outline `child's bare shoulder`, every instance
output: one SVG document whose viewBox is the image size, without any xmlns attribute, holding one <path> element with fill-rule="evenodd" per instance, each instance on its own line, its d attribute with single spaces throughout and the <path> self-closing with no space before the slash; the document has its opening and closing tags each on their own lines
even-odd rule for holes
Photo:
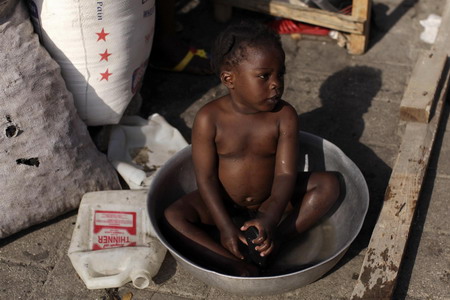
<svg viewBox="0 0 450 300">
<path fill-rule="evenodd" d="M 227 101 L 227 97 L 230 95 L 226 95 L 211 101 L 207 103 L 201 107 L 197 114 L 197 116 L 207 115 L 209 116 L 217 114 L 224 110 Z"/>
<path fill-rule="evenodd" d="M 215 122 L 219 116 L 221 112 L 223 112 L 227 99 L 228 95 L 216 99 L 209 102 L 200 108 L 195 117 L 196 122 L 206 122 L 208 123 Z"/>
<path fill-rule="evenodd" d="M 291 116 L 292 117 L 298 117 L 297 111 L 296 110 L 292 105 L 287 102 L 283 100 L 281 100 L 278 107 L 277 112 L 280 116 L 285 117 Z"/>
</svg>

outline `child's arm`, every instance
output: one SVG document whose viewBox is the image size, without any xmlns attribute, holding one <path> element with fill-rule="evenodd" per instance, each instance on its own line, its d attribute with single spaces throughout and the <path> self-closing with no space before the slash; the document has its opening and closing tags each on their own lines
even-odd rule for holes
<svg viewBox="0 0 450 300">
<path fill-rule="evenodd" d="M 260 233 L 259 237 L 255 240 L 255 244 L 259 244 L 264 243 L 265 245 L 256 249 L 264 256 L 268 254 L 272 251 L 273 243 L 273 232 L 280 221 L 289 201 L 292 197 L 295 186 L 297 174 L 298 146 L 298 116 L 294 108 L 287 104 L 283 109 L 280 119 L 279 132 L 279 137 L 276 156 L 275 171 L 271 194 L 267 200 L 262 203 L 258 210 L 258 216 L 256 219 L 246 223 L 240 230 L 245 230 L 251 226 L 255 226 Z"/>
<path fill-rule="evenodd" d="M 213 120 L 214 115 L 210 108 L 207 106 L 200 110 L 195 119 L 192 134 L 192 154 L 197 183 L 199 192 L 220 232 L 221 238 L 221 244 L 234 255 L 239 258 L 244 259 L 238 248 L 238 240 L 245 240 L 241 232 L 236 227 L 232 221 L 225 208 L 221 194 L 221 186 L 218 178 L 217 161 L 217 153 L 215 143 L 215 125 Z"/>
</svg>

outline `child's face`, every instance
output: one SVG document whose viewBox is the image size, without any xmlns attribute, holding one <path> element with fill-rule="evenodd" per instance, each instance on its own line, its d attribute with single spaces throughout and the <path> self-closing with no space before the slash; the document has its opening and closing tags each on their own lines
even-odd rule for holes
<svg viewBox="0 0 450 300">
<path fill-rule="evenodd" d="M 246 113 L 266 112 L 272 111 L 280 100 L 284 90 L 285 56 L 284 52 L 276 46 L 264 46 L 262 47 L 248 47 L 246 50 L 246 59 L 241 62 L 232 69 L 232 73 L 233 83 L 231 87 L 231 92 L 232 98 L 241 110 Z"/>
</svg>

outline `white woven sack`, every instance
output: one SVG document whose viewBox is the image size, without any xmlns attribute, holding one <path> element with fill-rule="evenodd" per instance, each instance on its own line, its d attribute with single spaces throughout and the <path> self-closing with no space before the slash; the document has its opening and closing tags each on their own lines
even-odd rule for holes
<svg viewBox="0 0 450 300">
<path fill-rule="evenodd" d="M 33 22 L 43 44 L 60 66 L 68 88 L 72 92 L 78 113 L 86 124 L 94 126 L 98 125 L 117 124 L 134 94 L 138 91 L 145 72 L 153 40 L 155 12 L 155 0 L 137 0 L 133 1 L 125 0 L 102 1 L 62 0 L 32 0 L 28 2 Z"/>
<path fill-rule="evenodd" d="M 78 207 L 82 197 L 87 192 L 101 190 L 121 189 L 117 174 L 104 155 L 98 151 L 90 138 L 86 126 L 76 113 L 71 93 L 67 90 L 58 65 L 40 44 L 37 35 L 33 33 L 33 28 L 25 5 L 21 1 L 11 16 L 5 21 L 0 21 L 0 185 L 0 239 L 33 225 L 46 221 Z"/>
</svg>

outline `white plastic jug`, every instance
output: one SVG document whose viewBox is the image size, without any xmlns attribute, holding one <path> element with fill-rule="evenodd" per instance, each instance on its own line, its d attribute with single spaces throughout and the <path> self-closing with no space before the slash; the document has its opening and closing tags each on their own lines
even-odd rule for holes
<svg viewBox="0 0 450 300">
<path fill-rule="evenodd" d="M 147 190 L 113 190 L 87 193 L 83 196 L 78 213 L 77 220 L 68 252 L 69 257 L 74 267 L 88 289 L 95 289 L 119 287 L 131 281 L 136 288 L 142 289 L 148 286 L 152 277 L 156 275 L 166 254 L 166 249 L 155 237 L 154 231 L 151 225 L 146 208 Z"/>
</svg>

